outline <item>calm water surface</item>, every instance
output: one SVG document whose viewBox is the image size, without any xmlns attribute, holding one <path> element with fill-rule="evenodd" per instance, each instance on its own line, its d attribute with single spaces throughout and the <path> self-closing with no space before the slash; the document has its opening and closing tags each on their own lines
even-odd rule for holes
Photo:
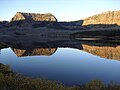
<svg viewBox="0 0 120 90">
<path fill-rule="evenodd" d="M 112 81 L 119 83 L 120 83 L 120 61 L 118 60 L 113 60 L 102 58 L 99 56 L 97 56 L 79 49 L 69 48 L 57 48 L 57 50 L 53 53 L 50 55 L 29 55 L 29 54 L 22 56 L 18 56 L 18 54 L 22 52 L 22 51 L 17 52 L 16 50 L 17 55 L 16 56 L 15 52 L 16 51 L 10 48 L 4 48 L 2 49 L 1 50 L 0 59 L 0 63 L 6 64 L 10 65 L 12 69 L 16 72 L 26 76 L 36 77 L 40 77 L 51 80 L 55 80 L 59 82 L 61 82 L 66 85 L 77 85 L 85 83 L 90 81 L 91 80 L 97 79 L 101 80 L 105 83 Z"/>
</svg>

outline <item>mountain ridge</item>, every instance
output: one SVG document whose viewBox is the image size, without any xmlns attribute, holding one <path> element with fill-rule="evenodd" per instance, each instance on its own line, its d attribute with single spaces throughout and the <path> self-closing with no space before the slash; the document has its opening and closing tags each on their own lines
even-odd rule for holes
<svg viewBox="0 0 120 90">
<path fill-rule="evenodd" d="M 28 20 L 41 21 L 57 21 L 56 17 L 50 13 L 41 14 L 39 13 L 27 13 L 21 12 L 17 12 L 11 20 L 11 22 L 15 21 L 24 20 Z"/>
<path fill-rule="evenodd" d="M 116 11 L 111 11 L 103 12 L 99 14 L 94 15 L 84 19 L 83 25 L 96 24 L 115 24 L 120 25 L 120 10 Z"/>
</svg>

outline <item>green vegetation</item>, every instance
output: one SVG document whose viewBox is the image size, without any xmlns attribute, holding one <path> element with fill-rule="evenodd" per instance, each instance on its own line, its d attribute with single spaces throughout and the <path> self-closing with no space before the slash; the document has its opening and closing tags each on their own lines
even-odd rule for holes
<svg viewBox="0 0 120 90">
<path fill-rule="evenodd" d="M 55 81 L 46 80 L 40 79 L 35 79 L 27 77 L 22 76 L 17 74 L 12 71 L 8 65 L 6 65 L 0 64 L 0 90 L 120 90 L 120 85 L 112 83 L 108 84 L 109 85 L 105 85 L 99 80 L 93 80 L 90 82 L 84 85 L 78 86 L 65 86 L 61 84 L 59 84 Z"/>
<path fill-rule="evenodd" d="M 6 65 L 0 64 L 0 90 L 79 90 L 79 87 L 75 86 L 77 87 L 66 87 L 61 84 L 59 84 L 55 81 L 46 80 L 40 79 L 35 79 L 27 77 L 22 76 L 17 74 L 13 72 L 12 71 L 8 65 Z"/>
</svg>

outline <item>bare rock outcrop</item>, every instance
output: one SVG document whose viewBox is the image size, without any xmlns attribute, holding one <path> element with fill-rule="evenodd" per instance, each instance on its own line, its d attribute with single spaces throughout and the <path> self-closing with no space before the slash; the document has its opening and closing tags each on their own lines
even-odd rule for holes
<svg viewBox="0 0 120 90">
<path fill-rule="evenodd" d="M 40 21 L 49 21 L 56 22 L 57 21 L 56 17 L 49 13 L 43 14 L 29 13 L 17 12 L 15 16 L 11 19 L 11 22 L 16 21 L 23 20 L 27 20 Z"/>
<path fill-rule="evenodd" d="M 89 17 L 85 19 L 84 20 L 83 26 L 84 25 L 97 24 L 115 24 L 120 25 L 120 10 L 118 11 L 110 11 L 99 14 Z"/>
<path fill-rule="evenodd" d="M 12 18 L 10 22 L 11 24 L 10 23 L 11 26 L 26 27 L 32 27 L 36 28 L 37 27 L 41 27 L 42 26 L 43 27 L 48 25 L 52 25 L 53 23 L 57 22 L 57 20 L 55 16 L 49 13 L 43 14 L 31 13 L 27 13 L 17 12 L 13 18 Z"/>
</svg>

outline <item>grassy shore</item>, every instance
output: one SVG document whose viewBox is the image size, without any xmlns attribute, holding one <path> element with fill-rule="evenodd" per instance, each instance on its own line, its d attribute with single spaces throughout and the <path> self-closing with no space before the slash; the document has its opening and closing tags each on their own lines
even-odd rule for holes
<svg viewBox="0 0 120 90">
<path fill-rule="evenodd" d="M 105 85 L 99 80 L 93 80 L 90 82 L 84 85 L 76 86 L 65 86 L 61 84 L 60 84 L 55 81 L 46 80 L 38 78 L 39 79 L 34 79 L 32 78 L 19 75 L 18 74 L 13 72 L 8 65 L 6 65 L 0 64 L 0 90 L 120 90 L 120 85 L 113 83 L 107 84 L 109 85 Z"/>
</svg>

